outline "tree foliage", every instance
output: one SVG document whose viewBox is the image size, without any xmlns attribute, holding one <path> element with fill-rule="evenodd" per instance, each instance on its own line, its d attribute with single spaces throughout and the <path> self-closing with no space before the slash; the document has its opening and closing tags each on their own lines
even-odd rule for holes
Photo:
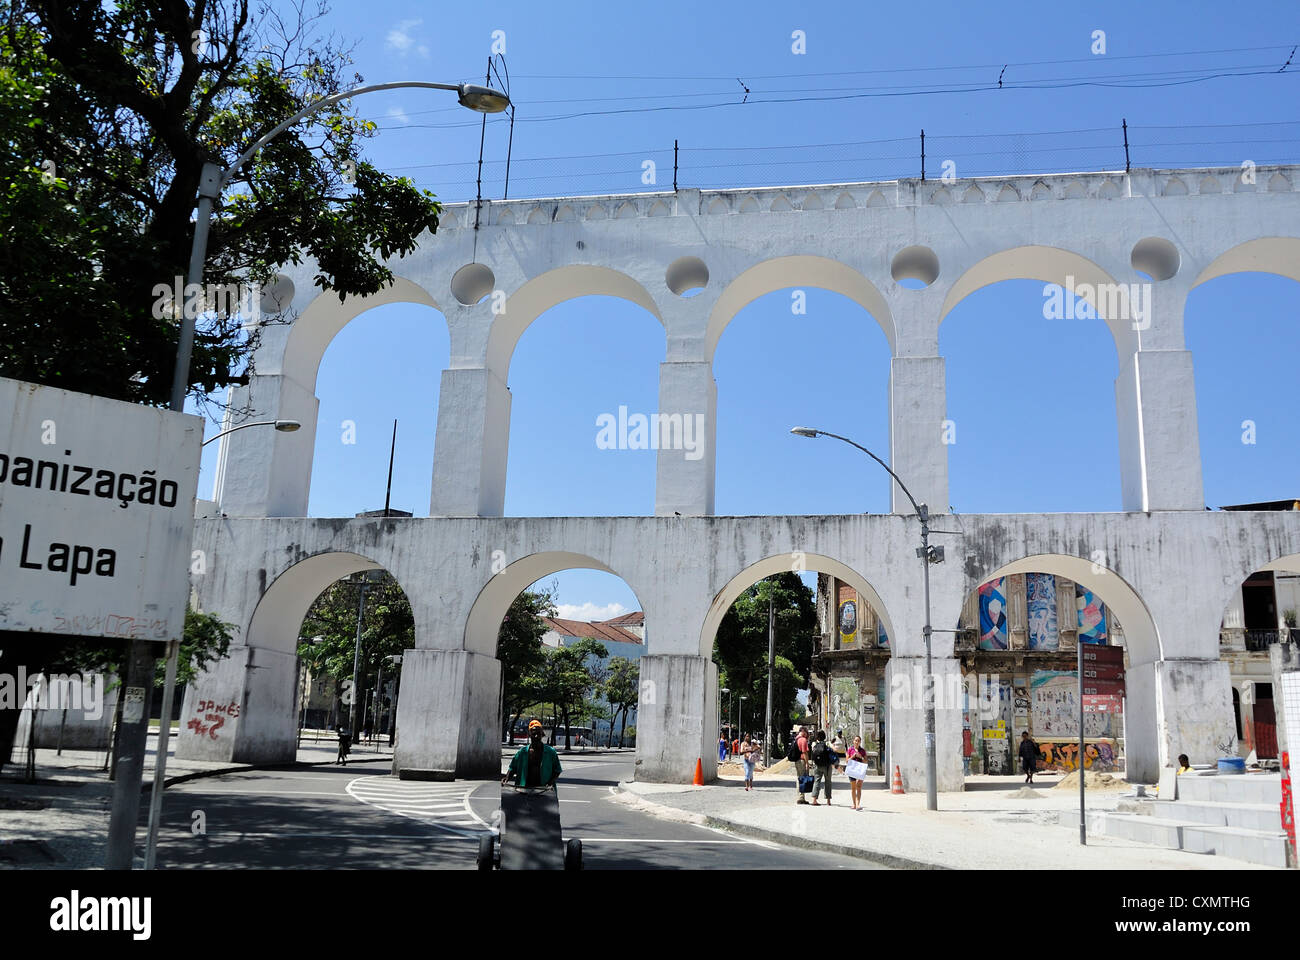
<svg viewBox="0 0 1300 960">
<path fill-rule="evenodd" d="M 498 631 L 497 656 L 501 663 L 503 687 L 503 718 L 505 729 L 503 739 L 507 737 L 524 709 L 540 700 L 540 678 L 545 659 L 541 639 L 546 630 L 542 617 L 555 615 L 554 594 L 546 591 L 523 591 L 512 602 Z"/>
<path fill-rule="evenodd" d="M 817 621 L 814 593 L 794 572 L 785 572 L 755 583 L 738 597 L 723 617 L 715 639 L 714 658 L 720 669 L 720 686 L 729 688 L 733 715 L 740 717 L 739 697 L 746 697 L 744 716 L 739 725 L 747 732 L 764 730 L 763 712 L 767 694 L 767 666 L 769 597 L 774 613 L 773 734 L 780 739 L 787 735 L 798 690 L 806 685 L 811 665 Z"/>
<path fill-rule="evenodd" d="M 360 583 L 340 580 L 328 587 L 312 604 L 304 618 L 298 652 L 316 676 L 327 675 L 335 681 L 340 696 L 351 685 L 357 640 L 358 614 L 361 610 Z M 415 646 L 413 613 L 408 599 L 395 579 L 385 571 L 376 580 L 366 581 L 359 653 L 359 690 L 353 692 L 357 703 L 361 702 L 362 692 L 371 689 L 381 670 L 390 677 L 397 673 L 396 664 L 388 660 Z"/>
<path fill-rule="evenodd" d="M 155 289 L 187 275 L 200 175 L 205 161 L 226 167 L 273 127 L 310 103 L 363 82 L 359 75 L 346 76 L 350 53 L 334 38 L 315 35 L 323 6 L 312 15 L 263 2 L 250 12 L 250 0 L 176 2 L 124 0 L 111 4 L 54 0 L 0 0 L 0 213 L 0 375 L 141 403 L 164 405 L 169 398 L 178 334 L 177 318 Z M 440 206 L 406 179 L 386 176 L 364 160 L 359 145 L 376 130 L 343 100 L 281 132 L 232 176 L 215 205 L 204 273 L 204 284 L 268 283 L 279 264 L 315 260 L 315 284 L 343 296 L 375 293 L 394 280 L 382 259 L 411 252 L 423 230 L 436 231 Z M 245 327 L 250 317 L 219 307 L 201 319 L 189 381 L 200 396 L 246 380 L 259 331 Z"/>
<path fill-rule="evenodd" d="M 609 663 L 609 673 L 604 686 L 604 693 L 613 710 L 611 721 L 611 738 L 613 730 L 613 719 L 621 717 L 619 740 L 619 746 L 622 747 L 629 712 L 638 706 L 640 689 L 639 664 L 635 661 L 622 657 L 613 657 Z"/>
</svg>

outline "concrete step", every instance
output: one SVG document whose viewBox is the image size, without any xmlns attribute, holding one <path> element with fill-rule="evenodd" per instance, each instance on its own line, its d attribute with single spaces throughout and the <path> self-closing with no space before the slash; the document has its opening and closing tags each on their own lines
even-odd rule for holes
<svg viewBox="0 0 1300 960">
<path fill-rule="evenodd" d="M 1202 802 L 1249 804 L 1279 804 L 1281 800 L 1281 775 L 1269 774 L 1211 775 L 1185 774 L 1178 777 L 1177 799 Z"/>
<path fill-rule="evenodd" d="M 1187 825 L 1182 828 L 1182 849 L 1190 852 L 1217 855 L 1253 863 L 1279 867 L 1286 867 L 1286 835 L 1278 831 L 1251 830 L 1224 826 Z"/>
<path fill-rule="evenodd" d="M 1286 867 L 1286 836 L 1278 830 L 1256 830 L 1184 821 L 1162 816 L 1120 813 L 1106 813 L 1101 828 L 1103 835 L 1149 844 L 1167 849 L 1180 849 L 1189 853 L 1215 855 L 1269 866 Z"/>
<path fill-rule="evenodd" d="M 1183 829 L 1189 825 L 1185 822 L 1153 816 L 1111 813 L 1104 816 L 1104 835 L 1150 844 L 1168 849 L 1183 849 Z"/>
<path fill-rule="evenodd" d="M 1260 803 L 1246 804 L 1180 800 L 1160 809 L 1161 814 L 1168 817 L 1211 826 L 1223 826 L 1257 831 L 1274 832 L 1281 831 L 1279 805 Z"/>
</svg>

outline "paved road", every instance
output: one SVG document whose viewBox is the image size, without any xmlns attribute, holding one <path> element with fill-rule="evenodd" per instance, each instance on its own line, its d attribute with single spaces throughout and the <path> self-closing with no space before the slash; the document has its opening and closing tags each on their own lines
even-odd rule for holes
<svg viewBox="0 0 1300 960">
<path fill-rule="evenodd" d="M 478 838 L 491 828 L 501 795 L 499 781 L 414 782 L 392 779 L 388 757 L 369 760 L 358 753 L 349 765 L 280 771 L 251 771 L 182 783 L 168 789 L 158 851 L 160 868 L 332 868 L 473 869 Z M 586 869 L 871 869 L 877 866 L 854 858 L 788 848 L 690 824 L 663 821 L 610 800 L 613 786 L 631 774 L 634 757 L 630 754 L 565 754 L 559 792 L 565 837 L 581 837 Z"/>
</svg>

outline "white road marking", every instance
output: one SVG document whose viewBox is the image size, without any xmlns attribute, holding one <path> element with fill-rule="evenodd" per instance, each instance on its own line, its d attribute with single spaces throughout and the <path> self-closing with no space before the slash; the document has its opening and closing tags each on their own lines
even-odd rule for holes
<svg viewBox="0 0 1300 960">
<path fill-rule="evenodd" d="M 382 778 L 387 782 L 375 783 L 373 777 L 360 777 L 349 782 L 346 787 L 347 793 L 360 802 L 443 829 L 449 832 L 467 837 L 476 837 L 482 835 L 482 830 L 465 828 L 481 827 L 491 829 L 490 825 L 476 814 L 470 807 L 469 796 L 476 787 L 465 784 L 431 783 L 420 781 L 405 781 Z"/>
<path fill-rule="evenodd" d="M 686 844 L 709 845 L 733 845 L 742 844 L 746 841 L 738 840 L 703 840 L 679 839 L 630 838 L 581 837 L 584 846 L 597 843 L 627 843 L 656 844 Z"/>
</svg>

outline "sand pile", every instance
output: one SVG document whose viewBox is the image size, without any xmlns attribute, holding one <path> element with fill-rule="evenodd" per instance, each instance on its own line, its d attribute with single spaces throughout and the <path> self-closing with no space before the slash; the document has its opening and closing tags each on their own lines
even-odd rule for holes
<svg viewBox="0 0 1300 960">
<path fill-rule="evenodd" d="M 1099 773 L 1088 771 L 1086 773 L 1085 790 L 1128 790 L 1131 786 L 1121 778 L 1108 773 Z M 1079 785 L 1079 771 L 1072 772 L 1055 785 L 1053 789 L 1078 791 Z"/>
<path fill-rule="evenodd" d="M 1022 787 L 1015 793 L 1010 796 L 1014 799 L 1042 799 L 1041 792 L 1027 785 Z"/>
</svg>

